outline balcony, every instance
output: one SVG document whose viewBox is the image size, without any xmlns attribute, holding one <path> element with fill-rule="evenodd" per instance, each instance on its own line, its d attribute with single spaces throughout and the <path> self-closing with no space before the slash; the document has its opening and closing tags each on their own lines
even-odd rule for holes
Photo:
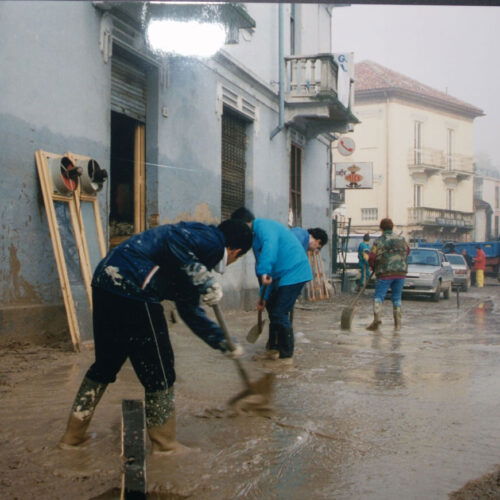
<svg viewBox="0 0 500 500">
<path fill-rule="evenodd" d="M 442 151 L 429 148 L 412 149 L 411 148 L 408 153 L 408 160 L 407 164 L 411 174 L 415 176 L 421 175 L 430 176 L 444 170 L 446 165 L 445 155 Z"/>
<path fill-rule="evenodd" d="M 309 139 L 322 133 L 347 132 L 352 124 L 360 122 L 351 112 L 352 90 L 352 79 L 347 68 L 343 66 L 340 70 L 333 54 L 318 54 L 310 56 L 290 56 L 285 58 L 286 74 L 285 119 L 288 125 L 292 124 L 302 130 Z"/>
<path fill-rule="evenodd" d="M 450 184 L 458 183 L 457 182 L 471 177 L 474 173 L 474 165 L 473 158 L 463 155 L 456 154 L 446 157 L 446 168 L 441 172 L 444 182 Z"/>
<path fill-rule="evenodd" d="M 473 213 L 442 209 L 422 207 L 410 207 L 408 215 L 408 224 L 413 225 L 428 226 L 454 228 L 458 229 L 469 230 L 473 228 Z"/>
</svg>

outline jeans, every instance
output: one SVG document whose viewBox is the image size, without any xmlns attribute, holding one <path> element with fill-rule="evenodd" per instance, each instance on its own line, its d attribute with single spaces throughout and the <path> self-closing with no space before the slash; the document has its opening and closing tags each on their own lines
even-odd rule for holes
<svg viewBox="0 0 500 500">
<path fill-rule="evenodd" d="M 288 358 L 293 356 L 294 346 L 294 335 L 290 320 L 290 316 L 297 298 L 300 294 L 305 282 L 295 284 L 281 286 L 272 292 L 266 304 L 266 308 L 268 313 L 270 322 L 269 333 L 269 340 L 268 345 L 269 349 L 278 350 L 280 353 L 280 358 Z"/>
<path fill-rule="evenodd" d="M 374 298 L 375 302 L 382 303 L 389 289 L 391 289 L 391 299 L 394 307 L 401 307 L 401 300 L 402 294 L 405 278 L 390 278 L 388 279 L 377 279 L 375 287 L 375 294 Z"/>
<path fill-rule="evenodd" d="M 359 264 L 360 272 L 360 279 L 359 283 L 360 287 L 364 286 L 364 285 L 368 278 L 370 274 L 369 266 L 368 262 L 362 262 Z"/>
</svg>

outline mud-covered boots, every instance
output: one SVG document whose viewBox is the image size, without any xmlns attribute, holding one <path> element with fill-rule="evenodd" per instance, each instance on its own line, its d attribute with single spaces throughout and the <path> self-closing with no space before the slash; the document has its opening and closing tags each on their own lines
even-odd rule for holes
<svg viewBox="0 0 500 500">
<path fill-rule="evenodd" d="M 146 421 L 148 434 L 152 444 L 152 450 L 153 454 L 164 455 L 175 455 L 184 454 L 192 451 L 192 449 L 180 443 L 176 439 L 176 425 L 175 402 L 173 387 L 168 390 L 155 392 L 145 394 Z"/>
<path fill-rule="evenodd" d="M 382 303 L 377 301 L 374 301 L 374 307 L 373 305 L 374 314 L 374 318 L 372 322 L 366 329 L 372 331 L 376 331 L 382 322 L 380 318 L 381 317 Z"/>
<path fill-rule="evenodd" d="M 394 306 L 393 308 L 394 326 L 394 330 L 396 331 L 400 331 L 401 329 L 402 315 L 401 311 L 401 307 Z"/>
<path fill-rule="evenodd" d="M 85 377 L 82 382 L 75 398 L 67 424 L 66 430 L 58 446 L 63 449 L 72 449 L 80 447 L 89 440 L 91 436 L 86 432 L 90 423 L 96 407 L 100 400 L 108 384 L 102 384 Z"/>
</svg>

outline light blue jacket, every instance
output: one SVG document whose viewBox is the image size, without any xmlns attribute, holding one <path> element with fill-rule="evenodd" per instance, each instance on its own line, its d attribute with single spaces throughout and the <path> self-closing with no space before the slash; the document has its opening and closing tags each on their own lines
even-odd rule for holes
<svg viewBox="0 0 500 500">
<path fill-rule="evenodd" d="M 310 235 L 308 231 L 307 230 L 300 227 L 293 227 L 289 230 L 291 230 L 293 234 L 294 234 L 301 244 L 306 252 L 308 251 L 309 247 L 309 243 Z"/>
<path fill-rule="evenodd" d="M 267 274 L 271 276 L 275 282 L 279 280 L 279 286 L 285 286 L 309 281 L 313 278 L 311 269 L 307 255 L 303 247 L 297 238 L 288 227 L 274 220 L 257 218 L 253 222 L 253 250 L 256 261 L 256 276 Z"/>
</svg>

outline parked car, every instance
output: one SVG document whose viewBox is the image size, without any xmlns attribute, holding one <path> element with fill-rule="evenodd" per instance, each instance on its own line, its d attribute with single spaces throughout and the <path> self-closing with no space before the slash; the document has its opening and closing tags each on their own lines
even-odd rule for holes
<svg viewBox="0 0 500 500">
<path fill-rule="evenodd" d="M 452 286 L 460 289 L 466 292 L 471 284 L 471 272 L 463 256 L 459 254 L 445 254 L 445 256 L 452 268 L 454 277 L 453 278 Z"/>
<path fill-rule="evenodd" d="M 449 299 L 453 280 L 453 270 L 444 253 L 436 249 L 428 248 L 415 248 L 410 250 L 408 257 L 408 271 L 403 290 L 404 294 L 419 295 L 429 295 L 435 302 L 439 301 L 441 292 L 445 299 Z"/>
</svg>

